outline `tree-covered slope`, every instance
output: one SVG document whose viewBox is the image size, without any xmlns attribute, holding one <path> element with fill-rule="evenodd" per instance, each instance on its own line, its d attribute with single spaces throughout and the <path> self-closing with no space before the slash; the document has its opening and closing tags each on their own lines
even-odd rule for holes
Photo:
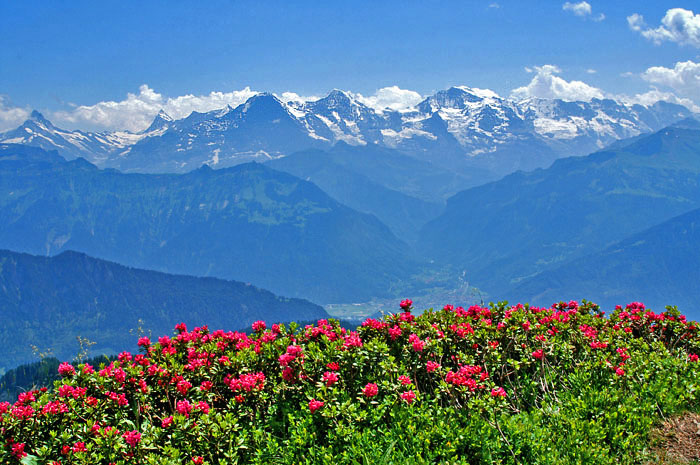
<svg viewBox="0 0 700 465">
<path fill-rule="evenodd" d="M 424 227 L 421 233 L 420 247 L 426 255 L 440 262 L 451 263 L 465 270 L 470 281 L 490 292 L 501 293 L 530 276 L 578 257 L 601 250 L 629 236 L 700 206 L 700 130 L 670 127 L 613 151 L 603 151 L 591 155 L 558 160 L 550 168 L 527 173 L 519 172 L 492 183 L 464 191 L 450 198 L 444 213 Z"/>
<path fill-rule="evenodd" d="M 608 308 L 625 302 L 629 295 L 635 295 L 651 306 L 658 308 L 673 304 L 684 310 L 691 318 L 700 319 L 700 312 L 697 307 L 700 296 L 700 209 L 696 209 L 636 234 L 599 252 L 571 261 L 523 281 L 504 295 L 510 299 L 538 304 L 551 303 L 552 299 L 563 298 L 577 299 L 584 295 Z"/>
<path fill-rule="evenodd" d="M 0 318 L 4 322 L 0 328 L 0 367 L 9 368 L 33 359 L 32 344 L 43 352 L 49 349 L 60 359 L 71 359 L 80 351 L 77 336 L 95 341 L 90 353 L 117 353 L 130 347 L 134 336 L 128 332 L 140 328 L 159 334 L 181 321 L 193 325 L 214 324 L 218 327 L 240 329 L 261 318 L 273 318 L 280 321 L 307 320 L 327 316 L 323 308 L 305 300 L 278 297 L 270 292 L 244 283 L 217 279 L 175 275 L 126 267 L 70 251 L 49 258 L 0 250 Z"/>
<path fill-rule="evenodd" d="M 100 170 L 82 159 L 66 162 L 56 155 L 33 148 L 13 145 L 0 145 L 0 247 L 29 253 L 51 255 L 70 249 L 81 251 L 93 256 L 132 266 L 180 274 L 212 276 L 250 282 L 283 295 L 310 298 L 318 302 L 363 300 L 372 296 L 389 294 L 418 264 L 411 257 L 407 246 L 374 216 L 357 212 L 332 199 L 314 184 L 256 163 L 218 170 L 204 167 L 183 175 L 123 174 L 113 170 Z"/>
</svg>

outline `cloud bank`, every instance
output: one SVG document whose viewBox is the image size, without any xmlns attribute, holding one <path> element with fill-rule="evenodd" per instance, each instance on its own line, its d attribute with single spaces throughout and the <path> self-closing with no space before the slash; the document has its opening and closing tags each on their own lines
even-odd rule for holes
<svg viewBox="0 0 700 465">
<path fill-rule="evenodd" d="M 139 131 L 147 128 L 155 116 L 161 108 L 172 117 L 178 119 L 186 117 L 193 111 L 204 112 L 222 108 L 228 105 L 237 106 L 258 93 L 247 87 L 241 90 L 229 92 L 211 92 L 205 95 L 195 95 L 189 94 L 171 98 L 165 98 L 144 83 L 139 88 L 139 94 L 128 93 L 126 99 L 119 101 L 105 101 L 90 105 L 77 106 L 69 111 L 62 111 L 54 112 L 51 116 L 58 124 L 63 123 L 72 126 L 89 124 L 94 127 L 106 129 L 113 129 L 118 128 L 133 131 Z"/>
</svg>

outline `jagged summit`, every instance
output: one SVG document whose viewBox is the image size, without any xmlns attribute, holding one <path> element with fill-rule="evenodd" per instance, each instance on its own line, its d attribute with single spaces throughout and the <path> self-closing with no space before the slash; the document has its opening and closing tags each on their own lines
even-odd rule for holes
<svg viewBox="0 0 700 465">
<path fill-rule="evenodd" d="M 36 110 L 33 110 L 30 115 L 27 121 L 34 121 L 45 125 L 50 127 L 54 127 L 53 126 L 50 121 L 46 119 L 43 115 L 43 114 Z"/>
<path fill-rule="evenodd" d="M 175 120 L 170 116 L 161 108 L 151 124 L 146 130 L 142 131 L 144 134 L 167 129 L 168 125 Z"/>
</svg>

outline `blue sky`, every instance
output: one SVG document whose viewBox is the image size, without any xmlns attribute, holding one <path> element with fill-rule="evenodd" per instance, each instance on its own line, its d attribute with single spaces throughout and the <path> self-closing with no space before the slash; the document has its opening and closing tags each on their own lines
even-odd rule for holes
<svg viewBox="0 0 700 465">
<path fill-rule="evenodd" d="M 565 3 L 560 1 L 400 1 L 292 2 L 288 1 L 132 2 L 20 2 L 0 0 L 0 131 L 13 126 L 30 108 L 37 108 L 64 127 L 138 129 L 160 103 L 176 113 L 211 106 L 227 99 L 234 103 L 248 95 L 237 90 L 294 92 L 302 96 L 320 96 L 337 87 L 370 97 L 381 88 L 395 86 L 423 96 L 456 84 L 490 89 L 506 97 L 540 77 L 539 88 L 578 81 L 607 95 L 635 96 L 655 88 L 667 98 L 686 99 L 689 105 L 700 103 L 700 8 L 691 2 L 590 1 Z M 688 10 L 663 23 L 672 8 Z M 113 116 L 98 115 L 100 108 Z M 190 95 L 198 100 L 177 98 Z M 140 111 L 144 118 L 132 119 Z M 592 93 L 583 88 L 584 97 Z"/>
</svg>

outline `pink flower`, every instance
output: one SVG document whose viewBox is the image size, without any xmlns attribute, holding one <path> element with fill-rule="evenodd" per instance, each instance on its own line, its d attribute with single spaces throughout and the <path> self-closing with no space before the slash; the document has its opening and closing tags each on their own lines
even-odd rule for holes
<svg viewBox="0 0 700 465">
<path fill-rule="evenodd" d="M 378 393 L 378 386 L 374 383 L 369 383 L 364 387 L 363 392 L 366 397 L 373 397 L 377 395 Z"/>
<path fill-rule="evenodd" d="M 506 392 L 503 387 L 500 387 L 492 389 L 491 394 L 492 397 L 506 397 Z"/>
<path fill-rule="evenodd" d="M 409 311 L 411 308 L 413 303 L 411 299 L 403 299 L 400 304 L 400 308 L 404 310 L 405 311 Z"/>
<path fill-rule="evenodd" d="M 213 385 L 214 384 L 210 381 L 203 381 L 200 386 L 199 389 L 201 391 L 208 391 L 212 389 Z"/>
<path fill-rule="evenodd" d="M 204 414 L 208 414 L 210 410 L 210 406 L 205 402 L 203 401 L 199 401 L 196 406 L 195 408 Z"/>
<path fill-rule="evenodd" d="M 133 448 L 134 447 L 139 443 L 141 438 L 141 434 L 137 431 L 134 430 L 130 431 L 124 432 L 122 436 L 129 446 Z"/>
<path fill-rule="evenodd" d="M 542 360 L 544 357 L 544 353 L 542 349 L 539 349 L 532 352 L 532 357 L 538 360 Z"/>
<path fill-rule="evenodd" d="M 434 361 L 428 361 L 427 364 L 426 368 L 428 372 L 432 372 L 440 368 L 440 364 Z"/>
<path fill-rule="evenodd" d="M 624 376 L 625 374 L 625 372 L 622 366 L 618 366 L 615 370 L 615 374 L 618 376 Z"/>
<path fill-rule="evenodd" d="M 24 443 L 14 443 L 11 447 L 11 452 L 17 459 L 21 459 L 26 456 L 28 454 L 24 451 L 25 445 Z"/>
<path fill-rule="evenodd" d="M 331 362 L 326 365 L 326 366 L 329 370 L 338 371 L 340 368 L 339 364 L 336 362 Z"/>
<path fill-rule="evenodd" d="M 181 395 L 185 396 L 191 387 L 192 387 L 191 383 L 185 380 L 182 380 L 178 382 L 176 387 L 178 391 Z"/>
<path fill-rule="evenodd" d="M 86 451 L 86 447 L 84 442 L 77 442 L 73 445 L 72 449 L 74 453 L 80 452 L 84 452 Z"/>
<path fill-rule="evenodd" d="M 161 424 L 162 428 L 166 428 L 170 426 L 173 422 L 173 416 L 169 416 L 169 417 L 163 419 Z"/>
<path fill-rule="evenodd" d="M 204 462 L 204 460 L 202 456 L 196 456 L 191 458 L 192 462 L 196 465 L 202 465 Z"/>
<path fill-rule="evenodd" d="M 402 385 L 406 385 L 411 384 L 411 381 L 409 377 L 405 375 L 401 375 L 403 376 L 399 376 L 398 380 Z"/>
<path fill-rule="evenodd" d="M 64 362 L 59 365 L 58 369 L 58 373 L 62 376 L 70 376 L 75 374 L 75 368 L 70 364 L 66 362 Z"/>
<path fill-rule="evenodd" d="M 178 401 L 176 405 L 176 411 L 181 414 L 187 417 L 189 417 L 189 413 L 191 412 L 193 407 L 192 406 L 187 400 L 181 400 L 183 401 Z"/>
<path fill-rule="evenodd" d="M 344 339 L 345 341 L 343 346 L 344 348 L 355 347 L 362 347 L 363 343 L 358 333 L 354 331 L 351 331 Z"/>
<path fill-rule="evenodd" d="M 263 331 L 267 328 L 266 323 L 261 320 L 257 320 L 259 321 L 255 321 L 252 325 L 252 330 L 256 332 Z"/>
<path fill-rule="evenodd" d="M 183 322 L 180 323 L 175 326 L 175 328 L 176 330 L 181 333 L 185 333 L 187 332 L 187 328 L 185 323 Z"/>
<path fill-rule="evenodd" d="M 415 393 L 411 390 L 404 392 L 400 394 L 400 397 L 408 404 L 410 404 L 414 401 L 416 397 Z"/>
<path fill-rule="evenodd" d="M 144 336 L 145 337 L 141 337 L 138 339 L 138 343 L 137 345 L 141 347 L 149 347 L 151 344 L 151 342 L 149 338 Z"/>
<path fill-rule="evenodd" d="M 323 376 L 323 380 L 327 387 L 331 386 L 337 382 L 339 378 L 337 373 L 329 371 L 326 371 Z"/>
<path fill-rule="evenodd" d="M 311 399 L 309 403 L 309 409 L 312 414 L 319 409 L 324 406 L 324 402 L 315 400 L 316 399 Z"/>
<path fill-rule="evenodd" d="M 698 362 L 699 358 L 700 357 L 696 354 L 690 354 L 689 356 L 689 360 L 692 362 Z"/>
<path fill-rule="evenodd" d="M 423 350 L 425 342 L 420 339 L 416 334 L 411 334 L 408 339 L 410 343 L 411 343 L 414 350 L 414 351 L 419 352 Z"/>
<path fill-rule="evenodd" d="M 523 329 L 526 329 L 524 330 L 529 331 L 531 325 L 529 321 L 525 321 L 522 325 Z"/>
<path fill-rule="evenodd" d="M 283 369 L 282 374 L 282 378 L 286 381 L 293 381 L 295 378 L 294 371 L 291 367 L 287 367 Z"/>
<path fill-rule="evenodd" d="M 402 333 L 401 328 L 397 325 L 395 325 L 388 329 L 388 333 L 390 336 L 391 340 L 394 340 L 399 337 Z"/>
</svg>

